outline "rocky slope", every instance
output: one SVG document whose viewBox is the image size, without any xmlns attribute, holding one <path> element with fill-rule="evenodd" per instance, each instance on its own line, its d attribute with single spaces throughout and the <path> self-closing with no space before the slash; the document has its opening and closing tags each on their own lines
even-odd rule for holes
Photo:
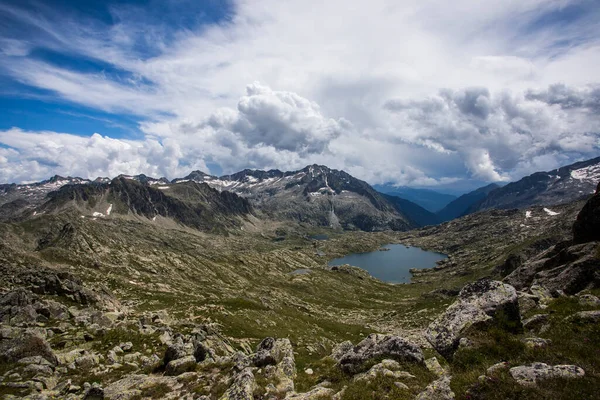
<svg viewBox="0 0 600 400">
<path fill-rule="evenodd" d="M 595 399 L 600 385 L 600 363 L 596 352 L 600 345 L 600 299 L 598 223 L 598 193 L 589 200 L 548 207 L 533 207 L 523 210 L 487 210 L 442 224 L 405 232 L 328 231 L 329 241 L 313 241 L 301 225 L 255 226 L 255 230 L 228 229 L 226 235 L 209 233 L 180 224 L 157 224 L 170 212 L 172 201 L 198 203 L 200 197 L 223 201 L 228 208 L 249 203 L 237 196 L 193 182 L 148 185 L 123 177 L 109 183 L 67 186 L 52 194 L 37 216 L 0 223 L 0 311 L 0 393 L 4 398 L 61 399 L 337 399 Z M 412 284 L 388 285 L 353 267 L 329 268 L 326 260 L 342 254 L 374 250 L 392 241 L 445 252 L 450 257 L 433 269 L 416 271 Z M 147 213 L 158 207 L 157 221 Z M 219 195 L 236 196 L 231 203 Z"/>
<path fill-rule="evenodd" d="M 573 201 L 579 198 L 586 197 L 593 193 L 600 178 L 600 157 L 576 163 L 546 172 L 538 172 L 490 192 L 485 198 L 470 208 L 468 213 L 494 208 L 499 209 L 522 208 L 534 205 L 551 205 Z"/>
<path fill-rule="evenodd" d="M 159 218 L 169 219 L 186 226 L 205 231 L 217 231 L 241 226 L 244 219 L 252 214 L 252 208 L 248 201 L 230 192 L 220 192 L 204 184 L 189 182 L 183 183 L 169 190 L 160 190 L 165 187 L 145 184 L 137 180 L 120 177 L 106 183 L 89 182 L 84 184 L 67 184 L 54 191 L 48 192 L 43 200 L 39 200 L 33 211 L 28 207 L 35 204 L 29 203 L 24 207 L 13 210 L 7 217 L 26 219 L 45 214 L 58 214 L 67 212 L 85 219 L 112 218 L 123 216 L 130 216 L 147 219 L 154 222 Z"/>
</svg>

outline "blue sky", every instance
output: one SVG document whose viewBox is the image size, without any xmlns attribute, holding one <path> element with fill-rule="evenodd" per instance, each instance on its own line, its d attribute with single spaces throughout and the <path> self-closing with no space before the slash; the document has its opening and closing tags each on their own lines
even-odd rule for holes
<svg viewBox="0 0 600 400">
<path fill-rule="evenodd" d="M 452 191 L 467 190 L 492 181 L 506 181 L 600 154 L 600 2 L 593 0 L 458 0 L 450 4 L 442 0 L 360 1 L 193 0 L 131 1 L 0 0 L 0 181 L 12 182 L 38 180 L 56 174 L 92 177 L 136 173 L 173 178 L 197 169 L 218 174 L 249 168 L 297 169 L 313 162 L 344 170 L 371 183 L 390 183 Z"/>
</svg>

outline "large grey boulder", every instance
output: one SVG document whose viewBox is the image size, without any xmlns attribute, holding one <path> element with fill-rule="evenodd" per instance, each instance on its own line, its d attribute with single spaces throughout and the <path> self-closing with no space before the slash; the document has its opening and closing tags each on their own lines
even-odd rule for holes
<svg viewBox="0 0 600 400">
<path fill-rule="evenodd" d="M 186 372 L 190 372 L 195 370 L 197 365 L 196 360 L 194 356 L 187 356 L 185 357 L 170 361 L 166 366 L 165 375 L 170 376 L 176 376 L 182 374 Z"/>
<path fill-rule="evenodd" d="M 256 353 L 253 359 L 254 365 L 258 367 L 265 367 L 265 375 L 277 382 L 276 389 L 280 392 L 289 392 L 294 390 L 294 380 L 297 375 L 292 345 L 288 339 L 276 339 L 271 337 L 267 337 L 257 346 Z"/>
<path fill-rule="evenodd" d="M 455 395 L 450 387 L 451 378 L 447 376 L 444 376 L 428 385 L 425 390 L 417 395 L 416 400 L 451 400 L 455 398 Z"/>
<path fill-rule="evenodd" d="M 275 365 L 282 361 L 286 357 L 293 357 L 293 349 L 289 340 L 290 339 L 276 339 L 271 337 L 267 337 L 261 341 L 257 347 L 255 356 L 253 358 L 254 365 L 258 367 L 263 367 L 267 365 Z"/>
<path fill-rule="evenodd" d="M 416 345 L 398 336 L 378 334 L 371 334 L 356 346 L 349 350 L 339 358 L 338 364 L 339 368 L 346 372 L 355 374 L 360 372 L 365 362 L 378 358 L 387 358 L 399 361 L 407 362 L 424 363 L 424 357 L 420 348 Z"/>
<path fill-rule="evenodd" d="M 240 373 L 236 376 L 233 383 L 227 390 L 219 400 L 253 400 L 254 398 L 253 394 L 256 387 L 256 383 L 255 378 L 252 372 L 251 368 L 246 368 Z"/>
<path fill-rule="evenodd" d="M 46 339 L 37 332 L 33 330 L 26 330 L 17 335 L 9 335 L 12 337 L 0 337 L 0 361 L 9 363 L 14 362 L 27 357 L 32 357 L 39 356 L 45 359 L 52 365 L 57 365 L 57 358 Z"/>
<path fill-rule="evenodd" d="M 509 372 L 514 379 L 520 384 L 526 386 L 534 386 L 545 379 L 556 378 L 580 378 L 585 375 L 585 371 L 580 367 L 573 365 L 559 365 L 553 366 L 543 363 L 533 363 L 533 364 L 514 367 L 509 370 Z"/>
<path fill-rule="evenodd" d="M 459 294 L 457 301 L 450 306 L 443 314 L 430 324 L 425 333 L 425 337 L 438 352 L 447 359 L 451 359 L 459 344 L 460 340 L 471 327 L 492 322 L 501 315 L 504 321 L 512 323 L 515 327 L 520 327 L 520 317 L 517 293 L 514 287 L 498 281 L 486 280 L 481 280 L 465 286 Z"/>
</svg>

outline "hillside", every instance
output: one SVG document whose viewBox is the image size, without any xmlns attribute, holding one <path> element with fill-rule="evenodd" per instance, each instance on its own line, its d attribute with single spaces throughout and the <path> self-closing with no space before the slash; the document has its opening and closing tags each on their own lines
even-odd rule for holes
<svg viewBox="0 0 600 400">
<path fill-rule="evenodd" d="M 552 205 L 571 201 L 588 196 L 595 191 L 597 182 L 600 178 L 600 157 L 565 166 L 548 172 L 538 172 L 490 192 L 488 196 L 472 206 L 468 212 L 474 212 L 494 208 L 498 209 L 521 208 L 537 205 Z"/>
<path fill-rule="evenodd" d="M 468 214 L 474 205 L 478 204 L 487 197 L 490 192 L 500 187 L 498 184 L 493 183 L 470 192 L 465 194 L 452 201 L 439 211 L 436 214 L 441 221 L 448 221 L 462 216 Z"/>
</svg>

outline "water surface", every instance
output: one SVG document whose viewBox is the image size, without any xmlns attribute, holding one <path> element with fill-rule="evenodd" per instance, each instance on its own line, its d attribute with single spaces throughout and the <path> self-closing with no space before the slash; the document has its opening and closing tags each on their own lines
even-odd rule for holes
<svg viewBox="0 0 600 400">
<path fill-rule="evenodd" d="M 411 276 L 409 269 L 414 268 L 422 269 L 435 267 L 437 261 L 442 260 L 448 257 L 441 253 L 426 251 L 416 247 L 410 247 L 400 244 L 389 244 L 376 251 L 365 253 L 353 253 L 341 258 L 334 259 L 329 262 L 329 266 L 348 264 L 367 270 L 369 274 L 383 281 L 394 283 L 406 283 L 410 282 Z M 386 251 L 381 251 L 385 249 L 390 249 Z"/>
<path fill-rule="evenodd" d="M 323 240 L 328 240 L 329 238 L 330 237 L 326 234 L 318 234 L 310 236 L 311 239 L 316 240 L 322 241 Z"/>
</svg>

